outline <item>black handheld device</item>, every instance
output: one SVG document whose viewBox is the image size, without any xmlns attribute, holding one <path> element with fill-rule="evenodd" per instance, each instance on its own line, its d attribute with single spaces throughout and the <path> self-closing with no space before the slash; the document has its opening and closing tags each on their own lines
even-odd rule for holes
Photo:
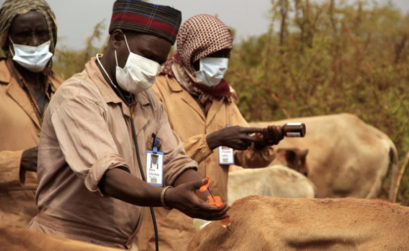
<svg viewBox="0 0 409 251">
<path fill-rule="evenodd" d="M 292 123 L 287 123 L 282 127 L 283 133 L 285 137 L 304 137 L 306 133 L 306 127 L 304 123 L 300 122 L 290 122 Z"/>
</svg>

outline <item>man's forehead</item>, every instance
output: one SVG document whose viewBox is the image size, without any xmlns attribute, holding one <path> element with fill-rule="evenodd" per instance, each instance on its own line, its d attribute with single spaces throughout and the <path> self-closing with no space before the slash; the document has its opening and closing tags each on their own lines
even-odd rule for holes
<svg viewBox="0 0 409 251">
<path fill-rule="evenodd" d="M 28 13 L 16 16 L 13 20 L 10 27 L 10 31 L 13 32 L 20 31 L 18 30 L 34 27 L 48 29 L 48 27 L 46 19 L 41 13 L 34 11 L 33 11 L 28 12 Z"/>
<path fill-rule="evenodd" d="M 27 13 L 18 15 L 13 19 L 13 23 L 27 22 L 31 22 L 34 20 L 38 21 L 40 20 L 46 24 L 46 19 L 44 16 L 44 15 L 37 11 L 33 10 L 28 12 Z"/>
<path fill-rule="evenodd" d="M 143 56 L 150 58 L 160 63 L 166 60 L 168 54 L 171 46 L 170 42 L 162 38 L 158 37 L 154 35 L 146 34 L 137 34 L 139 35 L 132 36 L 128 39 L 130 44 L 131 50 L 133 49 L 143 54 Z"/>
</svg>

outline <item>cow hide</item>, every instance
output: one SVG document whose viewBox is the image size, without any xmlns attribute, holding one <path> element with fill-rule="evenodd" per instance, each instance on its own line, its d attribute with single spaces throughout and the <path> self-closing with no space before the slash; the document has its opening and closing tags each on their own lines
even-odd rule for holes
<svg viewBox="0 0 409 251">
<path fill-rule="evenodd" d="M 229 211 L 231 225 L 227 228 L 223 227 L 220 222 L 213 222 L 195 234 L 187 250 L 191 251 L 226 250 L 261 251 L 280 250 L 327 250 L 407 250 L 409 246 L 409 208 L 388 202 L 376 200 L 349 198 L 338 199 L 274 198 L 258 196 L 249 196 L 235 202 Z"/>
</svg>

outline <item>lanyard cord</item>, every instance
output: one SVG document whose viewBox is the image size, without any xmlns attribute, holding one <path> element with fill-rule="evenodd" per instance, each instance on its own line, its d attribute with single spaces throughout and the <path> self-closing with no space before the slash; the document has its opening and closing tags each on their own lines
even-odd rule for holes
<svg viewBox="0 0 409 251">
<path fill-rule="evenodd" d="M 131 113 L 130 122 L 131 122 L 132 136 L 136 153 L 138 165 L 142 180 L 146 183 L 146 179 L 143 171 L 142 164 L 139 152 L 139 148 L 138 145 L 136 132 L 132 114 Z M 103 71 L 110 81 L 111 86 L 116 90 L 121 99 L 125 102 L 131 112 L 131 104 L 128 104 L 122 92 L 113 82 L 103 66 L 99 59 L 99 55 L 97 53 L 96 58 L 96 59 L 99 65 L 102 69 Z M 152 218 L 154 228 L 155 238 L 155 251 L 159 251 L 159 245 L 158 241 L 159 239 L 156 219 L 153 207 L 149 207 Z"/>
<path fill-rule="evenodd" d="M 133 123 L 133 118 L 131 115 L 131 119 L 132 135 L 135 147 L 137 158 L 138 164 L 142 179 L 146 182 L 146 179 L 143 172 L 140 156 L 139 151 L 135 129 L 134 122 Z M 157 225 L 155 214 L 154 211 L 152 207 L 149 207 L 150 209 L 151 214 L 154 228 L 155 238 L 155 247 L 156 251 L 159 251 L 159 246 L 158 239 L 159 241 Z"/>
</svg>

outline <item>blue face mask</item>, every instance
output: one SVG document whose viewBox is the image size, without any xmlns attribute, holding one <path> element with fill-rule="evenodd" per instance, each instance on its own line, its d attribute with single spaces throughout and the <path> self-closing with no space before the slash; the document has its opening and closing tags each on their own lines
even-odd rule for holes
<svg viewBox="0 0 409 251">
<path fill-rule="evenodd" d="M 213 87 L 219 84 L 223 78 L 226 71 L 227 71 L 229 59 L 224 57 L 206 57 L 199 60 L 200 66 L 200 70 L 193 73 L 197 83 L 202 84 L 209 87 Z"/>
</svg>

